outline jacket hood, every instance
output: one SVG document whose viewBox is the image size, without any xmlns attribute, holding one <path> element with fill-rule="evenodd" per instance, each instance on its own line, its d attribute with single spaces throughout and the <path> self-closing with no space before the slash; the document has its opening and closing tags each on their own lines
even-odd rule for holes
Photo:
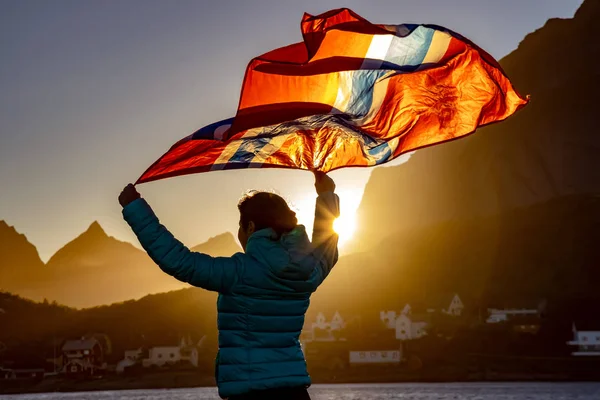
<svg viewBox="0 0 600 400">
<path fill-rule="evenodd" d="M 276 276 L 283 279 L 291 281 L 304 281 L 308 279 L 312 273 L 315 267 L 315 261 L 312 255 L 312 246 L 309 240 L 304 225 L 299 225 L 288 233 L 284 234 L 278 239 L 276 233 L 270 228 L 261 230 L 254 233 L 249 238 L 246 249 L 246 253 L 269 267 L 269 270 Z"/>
</svg>

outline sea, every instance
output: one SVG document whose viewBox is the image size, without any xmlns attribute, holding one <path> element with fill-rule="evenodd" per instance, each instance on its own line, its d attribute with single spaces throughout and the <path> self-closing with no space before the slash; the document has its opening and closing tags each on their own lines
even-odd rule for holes
<svg viewBox="0 0 600 400">
<path fill-rule="evenodd" d="M 388 400 L 392 399 L 413 400 L 594 400 L 600 400 L 600 383 L 458 383 L 428 384 L 359 384 L 315 385 L 309 389 L 312 400 Z M 94 400 L 106 400 L 110 399 L 121 400 L 219 400 L 216 388 L 194 388 L 190 389 L 133 390 L 92 392 L 32 394 L 10 395 L 0 396 L 4 400 L 57 400 L 61 399 Z"/>
</svg>

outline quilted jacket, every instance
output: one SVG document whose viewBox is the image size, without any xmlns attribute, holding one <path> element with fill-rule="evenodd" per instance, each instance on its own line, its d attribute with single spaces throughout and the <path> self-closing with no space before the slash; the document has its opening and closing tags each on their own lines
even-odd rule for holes
<svg viewBox="0 0 600 400">
<path fill-rule="evenodd" d="M 191 251 L 174 237 L 160 222 L 146 201 L 140 198 L 123 207 L 123 216 L 148 254 L 164 272 L 184 282 L 219 293 L 217 302 L 219 342 L 215 371 L 220 397 L 225 398 L 258 390 L 287 387 L 309 386 L 311 382 L 299 340 L 311 294 L 315 291 L 327 276 L 337 261 L 338 255 L 337 246 L 338 238 L 333 229 L 333 221 L 339 214 L 339 199 L 333 192 L 320 194 L 317 200 L 312 242 L 308 238 L 304 226 L 300 225 L 290 232 L 278 238 L 272 229 L 264 229 L 253 233 L 248 240 L 245 253 L 238 253 L 230 257 L 215 257 Z"/>
</svg>

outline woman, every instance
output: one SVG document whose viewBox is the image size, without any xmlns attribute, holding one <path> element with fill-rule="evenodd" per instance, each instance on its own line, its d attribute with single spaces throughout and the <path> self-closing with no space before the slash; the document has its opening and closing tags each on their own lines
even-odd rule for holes
<svg viewBox="0 0 600 400">
<path fill-rule="evenodd" d="M 228 257 L 213 257 L 191 251 L 174 237 L 159 221 L 150 207 L 131 184 L 126 187 L 119 197 L 124 217 L 149 255 L 164 272 L 192 285 L 219 293 L 217 305 L 218 314 L 219 346 L 215 371 L 220 397 L 234 400 L 259 399 L 310 399 L 307 391 L 310 381 L 299 339 L 311 295 L 328 275 L 338 259 L 337 236 L 333 230 L 333 222 L 339 215 L 339 203 L 333 180 L 323 173 L 315 172 L 315 186 L 318 196 L 316 203 L 315 220 L 311 244 L 303 225 L 297 225 L 296 217 L 283 198 L 272 193 L 254 192 L 244 197 L 238 205 L 240 216 L 238 238 L 245 252 Z"/>
</svg>

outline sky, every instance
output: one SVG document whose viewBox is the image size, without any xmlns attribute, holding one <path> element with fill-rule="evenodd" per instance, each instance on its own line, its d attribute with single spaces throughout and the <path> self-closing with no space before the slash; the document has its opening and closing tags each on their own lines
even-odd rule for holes
<svg viewBox="0 0 600 400">
<path fill-rule="evenodd" d="M 549 17 L 571 18 L 583 0 L 257 0 L 177 0 L 112 0 L 66 1 L 0 0 L 0 218 L 24 234 L 37 247 L 43 261 L 97 220 L 111 237 L 138 243 L 122 218 L 117 196 L 126 184 L 133 181 L 175 142 L 206 124 L 235 115 L 244 69 L 251 58 L 271 50 L 301 40 L 299 25 L 304 12 L 315 14 L 346 6 L 376 24 L 431 23 L 445 26 L 469 38 L 499 59 L 515 49 L 526 34 L 542 26 Z M 197 174 L 144 184 L 137 187 L 166 226 L 184 243 L 193 246 L 225 231 L 237 232 L 237 200 L 248 189 L 274 190 L 286 198 L 298 212 L 300 221 L 310 226 L 314 194 L 312 174 L 300 171 L 251 169 Z M 372 169 L 355 168 L 332 172 L 341 198 L 343 217 L 352 218 Z M 408 157 L 386 165 L 398 165 Z"/>
</svg>

